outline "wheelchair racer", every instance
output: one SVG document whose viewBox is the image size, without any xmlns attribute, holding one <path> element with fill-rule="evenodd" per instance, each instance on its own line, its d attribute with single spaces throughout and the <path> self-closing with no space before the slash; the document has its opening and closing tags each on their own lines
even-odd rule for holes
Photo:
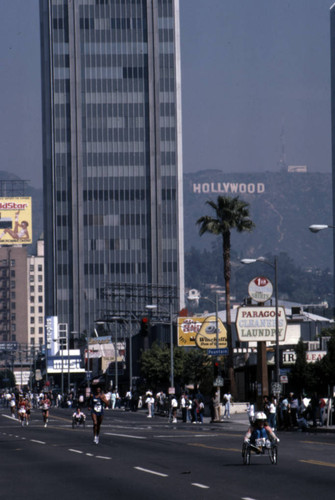
<svg viewBox="0 0 335 500">
<path fill-rule="evenodd" d="M 86 418 L 85 414 L 81 411 L 80 407 L 77 407 L 76 411 L 72 414 L 73 423 L 80 424 L 84 423 L 86 419 Z"/>
<path fill-rule="evenodd" d="M 249 443 L 255 447 L 256 440 L 261 438 L 265 438 L 271 441 L 278 442 L 280 441 L 267 422 L 267 418 L 264 412 L 257 412 L 255 416 L 254 424 L 251 424 L 246 433 L 244 439 L 244 443 Z"/>
</svg>

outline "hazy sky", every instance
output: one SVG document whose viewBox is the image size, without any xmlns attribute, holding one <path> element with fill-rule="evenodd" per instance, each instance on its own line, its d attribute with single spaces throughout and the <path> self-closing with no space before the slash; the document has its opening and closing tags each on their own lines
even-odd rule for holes
<svg viewBox="0 0 335 500">
<path fill-rule="evenodd" d="M 329 11 L 333 0 L 180 0 L 182 75 L 184 172 L 215 168 L 228 172 L 276 171 L 284 143 L 287 165 L 306 165 L 310 171 L 331 172 L 330 117 L 330 60 Z M 40 188 L 42 183 L 41 124 L 40 95 L 39 0 L 0 0 L 0 53 L 1 67 L 0 90 L 0 120 L 1 170 L 11 171 Z"/>
</svg>

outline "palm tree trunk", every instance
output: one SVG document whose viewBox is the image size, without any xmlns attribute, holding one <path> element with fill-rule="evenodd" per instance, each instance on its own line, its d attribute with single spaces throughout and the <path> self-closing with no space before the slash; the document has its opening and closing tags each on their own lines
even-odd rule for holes
<svg viewBox="0 0 335 500">
<path fill-rule="evenodd" d="M 227 331 L 228 353 L 227 361 L 228 369 L 228 375 L 230 382 L 230 389 L 232 396 L 236 401 L 237 397 L 237 392 L 236 388 L 234 368 L 233 363 L 233 345 L 232 340 L 231 317 L 230 292 L 231 264 L 230 259 L 230 231 L 228 231 L 223 234 L 223 250 L 224 272 L 225 287 L 226 297 L 226 323 Z"/>
</svg>

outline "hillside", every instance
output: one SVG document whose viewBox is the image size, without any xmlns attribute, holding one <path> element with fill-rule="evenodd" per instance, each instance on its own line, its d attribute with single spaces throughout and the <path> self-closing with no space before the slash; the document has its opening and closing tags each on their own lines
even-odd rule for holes
<svg viewBox="0 0 335 500">
<path fill-rule="evenodd" d="M 333 269 L 332 256 L 332 232 L 327 230 L 316 234 L 310 232 L 307 227 L 314 223 L 332 224 L 332 209 L 331 174 L 317 173 L 289 173 L 285 172 L 269 173 L 233 173 L 229 174 L 216 170 L 208 170 L 184 175 L 184 231 L 186 252 L 193 247 L 197 249 L 210 249 L 215 237 L 208 235 L 199 236 L 196 220 L 204 214 L 212 214 L 210 207 L 205 204 L 208 199 L 216 200 L 218 195 L 238 196 L 250 204 L 250 215 L 256 226 L 253 232 L 240 234 L 232 232 L 232 248 L 242 257 L 257 257 L 269 253 L 273 255 L 285 252 L 292 258 L 297 265 L 305 269 L 318 267 L 322 269 Z M 43 191 L 27 185 L 25 194 L 33 197 L 33 235 L 35 243 L 43 231 Z M 19 179 L 8 172 L 0 171 L 0 180 Z M 35 251 L 35 244 L 28 248 L 30 253 Z"/>
<path fill-rule="evenodd" d="M 310 224 L 332 224 L 332 174 L 316 173 L 288 173 L 284 171 L 275 173 L 270 172 L 249 174 L 245 173 L 228 174 L 215 170 L 184 174 L 184 218 L 185 252 L 193 247 L 200 249 L 210 249 L 215 237 L 210 235 L 199 236 L 197 219 L 204 214 L 214 215 L 206 201 L 211 199 L 215 201 L 218 195 L 237 196 L 250 204 L 250 217 L 257 226 L 252 233 L 237 234 L 234 230 L 232 236 L 232 248 L 242 257 L 257 257 L 269 253 L 273 255 L 285 252 L 302 268 L 333 268 L 332 257 L 332 231 L 328 230 L 313 234 L 307 229 Z"/>
</svg>

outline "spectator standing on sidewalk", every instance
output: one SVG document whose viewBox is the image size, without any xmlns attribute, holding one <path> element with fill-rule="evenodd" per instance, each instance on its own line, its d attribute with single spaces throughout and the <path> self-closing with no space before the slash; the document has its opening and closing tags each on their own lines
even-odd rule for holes
<svg viewBox="0 0 335 500">
<path fill-rule="evenodd" d="M 229 390 L 224 394 L 225 410 L 223 418 L 230 418 L 230 416 L 231 402 L 232 396 Z"/>
</svg>

